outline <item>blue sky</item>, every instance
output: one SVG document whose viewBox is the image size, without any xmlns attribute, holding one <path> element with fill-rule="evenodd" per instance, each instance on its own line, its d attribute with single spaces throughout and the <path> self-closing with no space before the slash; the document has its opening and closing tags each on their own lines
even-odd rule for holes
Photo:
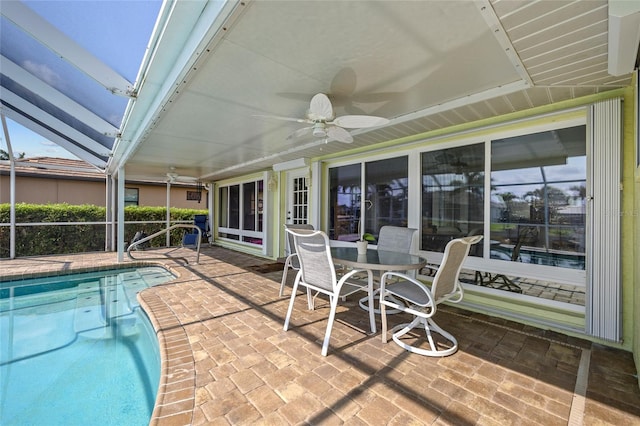
<svg viewBox="0 0 640 426">
<path fill-rule="evenodd" d="M 40 0 L 34 1 L 26 0 L 25 4 L 131 82 L 135 80 L 158 14 L 162 4 L 162 0 Z M 10 139 L 14 153 L 25 153 L 25 157 L 47 156 L 65 158 L 75 158 L 72 154 L 41 136 L 7 118 Z M 0 148 L 7 150 L 4 133 L 0 133 Z M 48 64 L 40 64 L 44 69 Z"/>
<path fill-rule="evenodd" d="M 18 155 L 25 152 L 25 157 L 35 157 L 42 156 L 62 158 L 77 158 L 69 152 L 39 135 L 7 118 L 7 123 L 10 139 L 14 154 Z M 7 145 L 3 133 L 1 147 L 3 150 L 8 151 Z"/>
</svg>

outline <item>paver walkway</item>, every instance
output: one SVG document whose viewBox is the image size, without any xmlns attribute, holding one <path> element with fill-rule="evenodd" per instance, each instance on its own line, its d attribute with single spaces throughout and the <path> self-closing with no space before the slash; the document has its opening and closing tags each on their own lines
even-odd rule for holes
<svg viewBox="0 0 640 426">
<path fill-rule="evenodd" d="M 187 265 L 180 257 L 196 259 L 189 250 L 161 250 L 166 259 L 158 261 L 180 276 L 175 281 L 143 291 L 139 297 L 157 329 L 163 358 L 163 374 L 152 423 L 160 425 L 286 424 L 413 425 L 574 425 L 640 425 L 640 392 L 631 354 L 578 339 L 450 307 L 436 314 L 438 323 L 457 337 L 461 348 L 452 356 L 436 359 L 409 353 L 393 343 L 382 344 L 380 334 L 368 335 L 368 316 L 357 307 L 358 294 L 339 307 L 327 358 L 319 354 L 326 326 L 328 303 L 320 300 L 315 311 L 307 311 L 305 296 L 297 299 L 289 332 L 281 330 L 289 298 L 278 298 L 281 270 L 270 268 L 268 260 L 216 247 L 204 248 L 198 265 Z M 113 252 L 71 256 L 57 256 L 0 261 L 2 276 L 66 271 L 82 268 L 106 267 L 116 261 Z M 140 258 L 157 256 L 158 251 L 135 253 Z M 398 314 L 391 321 L 400 321 Z"/>
</svg>

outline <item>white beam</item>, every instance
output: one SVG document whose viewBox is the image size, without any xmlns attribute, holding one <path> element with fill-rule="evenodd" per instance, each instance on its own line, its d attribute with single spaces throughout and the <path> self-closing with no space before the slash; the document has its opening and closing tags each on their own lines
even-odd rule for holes
<svg viewBox="0 0 640 426">
<path fill-rule="evenodd" d="M 309 163 L 309 158 L 300 158 L 280 163 L 277 163 L 272 166 L 274 171 L 278 172 L 288 170 L 305 167 L 307 167 Z"/>
<path fill-rule="evenodd" d="M 84 150 L 57 134 L 42 126 L 19 113 L 3 106 L 0 106 L 0 111 L 13 121 L 32 131 L 37 133 L 43 137 L 65 149 L 79 158 L 84 160 L 97 167 L 102 171 L 106 164 L 105 160 Z"/>
<path fill-rule="evenodd" d="M 522 80 L 532 87 L 533 81 L 517 53 L 517 51 L 512 44 L 510 39 L 503 27 L 501 22 L 493 8 L 490 0 L 481 0 L 473 2 L 478 8 L 482 16 L 491 29 L 492 33 L 504 51 L 507 57 Z"/>
<path fill-rule="evenodd" d="M 9 90 L 3 89 L 1 96 L 2 100 L 9 104 L 18 111 L 22 112 L 35 120 L 75 141 L 94 153 L 105 157 L 109 155 L 110 151 L 108 147 L 106 147 L 55 117 L 40 109 L 35 105 Z M 13 109 L 3 105 L 2 109 L 8 111 Z"/>
<path fill-rule="evenodd" d="M 640 43 L 640 1 L 618 0 L 609 0 L 609 18 L 608 22 L 609 26 L 608 37 L 608 73 L 614 76 L 619 76 L 633 72 L 638 54 L 638 50 Z"/>
<path fill-rule="evenodd" d="M 30 73 L 3 55 L 0 55 L 0 68 L 3 74 L 42 98 L 53 105 L 59 108 L 93 129 L 102 134 L 115 138 L 118 132 L 117 128 L 105 120 Z"/>
<path fill-rule="evenodd" d="M 391 119 L 387 127 L 414 120 L 475 103 L 525 90 L 531 87 L 525 80 L 519 80 L 512 83 L 505 84 L 501 86 L 486 90 L 478 93 L 472 94 L 435 105 L 404 115 Z M 353 135 L 363 134 L 376 128 L 363 128 L 350 132 Z"/>
<path fill-rule="evenodd" d="M 3 1 L 0 10 L 1 14 L 65 60 L 95 80 L 113 93 L 126 96 L 131 96 L 133 92 L 133 84 L 128 81 L 103 62 L 32 10 L 21 1 Z"/>
<path fill-rule="evenodd" d="M 149 59 L 145 58 L 148 69 L 152 68 L 156 71 L 151 76 L 146 69 L 138 78 L 142 85 L 138 89 L 141 95 L 134 104 L 129 104 L 121 126 L 122 136 L 116 140 L 113 151 L 113 157 L 108 166 L 108 170 L 114 170 L 126 163 L 131 155 L 135 152 L 149 130 L 154 126 L 163 110 L 178 90 L 195 63 L 205 55 L 206 50 L 221 40 L 224 33 L 223 28 L 228 27 L 241 13 L 249 0 L 241 2 L 223 1 L 175 1 L 171 6 L 163 10 L 166 16 L 159 17 L 161 21 L 168 16 L 172 17 L 166 21 L 174 22 L 174 27 L 168 26 L 156 29 L 153 37 L 158 41 L 154 46 L 154 52 L 150 53 Z M 155 52 L 164 49 L 174 49 L 177 53 L 170 58 L 171 62 L 167 62 L 168 57 L 163 57 L 164 62 L 158 63 L 161 59 L 157 58 Z M 174 46 L 177 35 L 189 28 L 190 32 L 184 43 Z M 152 82 L 162 82 L 159 87 Z M 144 97 L 145 90 L 151 92 Z"/>
</svg>

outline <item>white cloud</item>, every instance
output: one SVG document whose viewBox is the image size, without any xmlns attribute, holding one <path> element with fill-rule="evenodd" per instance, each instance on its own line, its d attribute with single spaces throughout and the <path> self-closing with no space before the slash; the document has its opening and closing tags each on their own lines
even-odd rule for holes
<svg viewBox="0 0 640 426">
<path fill-rule="evenodd" d="M 23 67 L 28 71 L 34 75 L 50 85 L 55 87 L 61 81 L 60 76 L 45 64 L 39 64 L 34 62 L 30 60 L 26 60 L 23 64 Z"/>
</svg>

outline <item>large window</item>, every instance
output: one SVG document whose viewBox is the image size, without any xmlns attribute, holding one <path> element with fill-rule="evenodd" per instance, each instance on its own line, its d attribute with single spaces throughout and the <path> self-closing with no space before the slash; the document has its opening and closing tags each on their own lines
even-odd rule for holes
<svg viewBox="0 0 640 426">
<path fill-rule="evenodd" d="M 468 283 L 581 305 L 585 304 L 586 236 L 587 211 L 586 198 L 587 186 L 586 125 L 570 127 L 490 140 L 480 143 L 425 152 L 421 153 L 422 188 L 421 219 L 421 251 L 442 252 L 451 239 L 471 235 L 485 235 L 483 241 L 473 246 L 470 252 L 475 270 L 465 270 L 461 278 Z"/>
<path fill-rule="evenodd" d="M 362 200 L 362 163 L 332 168 L 329 171 L 329 191 L 330 195 L 329 210 L 329 218 L 330 238 L 335 240 L 356 241 L 361 233 L 367 233 L 376 238 L 381 227 L 385 225 L 407 226 L 408 204 L 408 156 L 394 158 L 364 163 L 364 192 L 365 196 Z"/>
<path fill-rule="evenodd" d="M 443 252 L 446 245 L 450 240 L 462 236 L 484 234 L 484 170 L 485 166 L 484 143 L 422 153 L 421 163 L 422 175 L 422 211 L 421 250 Z M 471 254 L 477 256 L 483 256 L 482 245 L 475 245 Z"/>
<path fill-rule="evenodd" d="M 585 270 L 586 178 L 586 134 L 585 125 L 491 141 L 491 258 L 524 263 L 546 265 Z"/>
<path fill-rule="evenodd" d="M 219 202 L 218 223 L 219 227 L 218 238 L 227 239 L 255 245 L 262 245 L 264 237 L 263 233 L 264 207 L 264 180 L 256 180 L 228 186 L 219 187 Z"/>
</svg>

